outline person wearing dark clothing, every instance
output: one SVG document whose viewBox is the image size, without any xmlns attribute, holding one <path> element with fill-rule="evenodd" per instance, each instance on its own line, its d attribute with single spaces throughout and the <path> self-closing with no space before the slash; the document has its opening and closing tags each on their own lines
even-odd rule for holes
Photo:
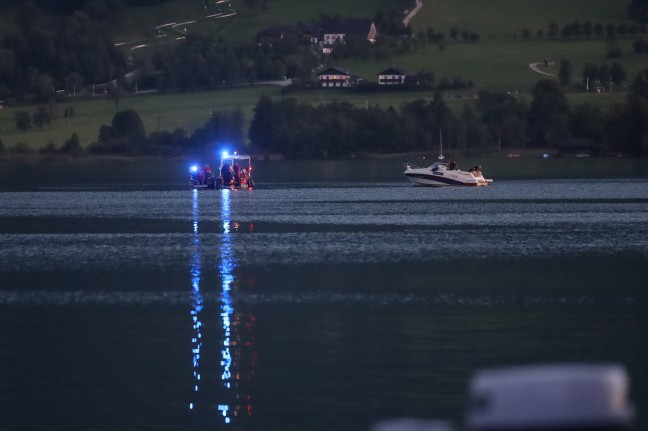
<svg viewBox="0 0 648 431">
<path fill-rule="evenodd" d="M 229 186 L 231 179 L 230 169 L 230 165 L 226 163 L 222 166 L 221 171 L 221 175 L 223 179 L 223 185 L 228 186 Z"/>
<path fill-rule="evenodd" d="M 240 166 L 238 163 L 234 163 L 234 179 L 237 186 L 240 185 Z"/>
</svg>

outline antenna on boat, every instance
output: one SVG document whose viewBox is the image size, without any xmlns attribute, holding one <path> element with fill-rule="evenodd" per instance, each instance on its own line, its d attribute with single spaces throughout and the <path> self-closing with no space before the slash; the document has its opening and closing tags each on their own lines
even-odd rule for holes
<svg viewBox="0 0 648 431">
<path fill-rule="evenodd" d="M 439 160 L 444 160 L 443 150 L 442 139 L 442 129 L 439 130 L 440 140 L 440 153 L 438 157 Z"/>
</svg>

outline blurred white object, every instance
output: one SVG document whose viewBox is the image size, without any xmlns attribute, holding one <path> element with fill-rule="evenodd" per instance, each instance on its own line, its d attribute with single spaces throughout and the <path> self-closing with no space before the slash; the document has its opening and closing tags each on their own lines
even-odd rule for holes
<svg viewBox="0 0 648 431">
<path fill-rule="evenodd" d="M 467 419 L 467 427 L 472 430 L 510 429 L 515 430 L 530 429 L 539 430 L 546 429 L 623 427 L 631 424 L 634 411 L 628 400 L 628 375 L 622 366 L 612 365 L 565 364 L 506 368 L 479 371 L 470 383 L 470 404 Z"/>
<path fill-rule="evenodd" d="M 453 427 L 448 422 L 435 420 L 431 420 L 412 418 L 400 418 L 398 419 L 387 420 L 376 423 L 372 426 L 371 431 L 453 431 Z"/>
</svg>

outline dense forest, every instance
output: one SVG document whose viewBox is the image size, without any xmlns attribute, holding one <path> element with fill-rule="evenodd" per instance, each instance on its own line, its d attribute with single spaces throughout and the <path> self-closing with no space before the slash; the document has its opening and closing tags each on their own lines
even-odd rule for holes
<svg viewBox="0 0 648 431">
<path fill-rule="evenodd" d="M 575 141 L 588 142 L 597 155 L 616 154 L 641 155 L 648 154 L 648 69 L 635 78 L 632 93 L 625 104 L 616 106 L 607 112 L 588 104 L 578 105 L 571 110 L 561 87 L 555 80 L 540 80 L 534 88 L 532 101 L 528 104 L 507 94 L 481 91 L 474 109 L 467 103 L 459 116 L 452 113 L 438 92 L 432 100 L 420 99 L 407 103 L 398 111 L 391 107 L 385 111 L 375 106 L 359 108 L 343 102 L 313 106 L 288 98 L 276 101 L 264 97 L 258 102 L 249 132 L 250 143 L 257 151 L 282 154 L 290 158 L 344 157 L 364 152 L 436 151 L 439 146 L 439 130 L 443 133 L 445 145 L 455 149 L 484 151 L 506 148 L 554 148 L 562 142 Z"/>
<path fill-rule="evenodd" d="M 62 88 L 74 88 L 81 90 L 82 86 L 109 81 L 124 75 L 127 71 L 126 62 L 122 54 L 116 49 L 109 24 L 110 18 L 113 14 L 105 2 L 87 2 L 84 11 L 77 11 L 60 19 L 55 31 L 46 30 L 42 24 L 44 13 L 34 2 L 22 2 L 16 17 L 18 32 L 6 36 L 0 44 L 0 98 L 7 100 L 31 101 L 35 100 L 44 101 L 53 97 L 53 89 Z M 44 6 L 61 9 L 58 3 L 67 5 L 67 2 L 43 2 Z M 104 10 L 95 6 L 103 4 Z"/>
</svg>

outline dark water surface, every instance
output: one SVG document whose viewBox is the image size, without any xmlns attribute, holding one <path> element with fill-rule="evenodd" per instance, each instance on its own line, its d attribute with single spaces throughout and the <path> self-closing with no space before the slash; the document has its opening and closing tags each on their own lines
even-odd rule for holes
<svg viewBox="0 0 648 431">
<path fill-rule="evenodd" d="M 252 191 L 192 191 L 185 189 L 183 162 L 0 166 L 0 430 L 205 430 L 367 430 L 376 420 L 399 417 L 449 419 L 461 430 L 469 379 L 479 368 L 551 362 L 621 363 L 630 373 L 632 397 L 639 412 L 637 430 L 648 426 L 648 291 L 648 181 L 645 163 L 627 162 L 613 175 L 593 161 L 559 178 L 556 165 L 539 166 L 548 176 L 534 180 L 503 164 L 494 184 L 482 189 L 414 188 L 400 178 L 400 165 L 387 174 L 384 161 L 360 163 L 265 163 L 257 167 L 258 188 Z"/>
</svg>

